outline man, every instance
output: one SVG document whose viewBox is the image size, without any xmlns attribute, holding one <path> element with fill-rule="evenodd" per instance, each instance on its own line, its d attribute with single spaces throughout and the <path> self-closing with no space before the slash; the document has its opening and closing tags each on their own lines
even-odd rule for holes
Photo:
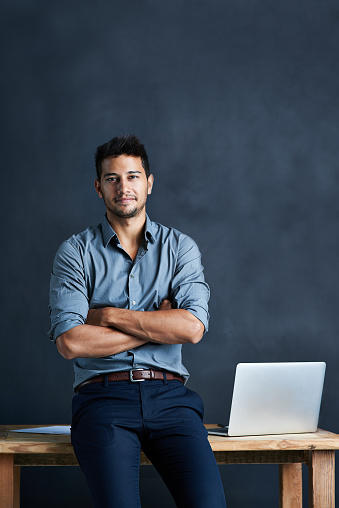
<svg viewBox="0 0 339 508">
<path fill-rule="evenodd" d="M 200 253 L 194 241 L 178 231 L 150 221 L 145 208 L 148 195 L 152 193 L 153 181 L 145 148 L 134 135 L 116 137 L 99 147 L 96 152 L 97 177 L 95 187 L 106 208 L 106 216 L 101 224 L 72 237 L 61 245 L 54 260 L 50 292 L 51 337 L 63 357 L 73 360 L 75 377 L 72 411 L 72 441 L 78 461 L 86 477 L 96 508 L 140 508 L 139 483 L 140 449 L 144 451 L 162 476 L 179 508 L 225 508 L 225 500 L 217 466 L 202 422 L 203 404 L 199 396 L 184 386 L 189 374 L 181 362 L 182 343 L 198 343 L 207 329 L 209 289 L 204 279 Z"/>
</svg>

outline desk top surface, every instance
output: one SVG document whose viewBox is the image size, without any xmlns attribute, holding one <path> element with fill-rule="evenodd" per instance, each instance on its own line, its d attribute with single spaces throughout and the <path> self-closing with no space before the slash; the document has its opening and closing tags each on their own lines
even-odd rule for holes
<svg viewBox="0 0 339 508">
<path fill-rule="evenodd" d="M 265 450 L 269 451 L 304 450 L 334 450 L 339 449 L 339 435 L 325 430 L 319 429 L 314 433 L 275 435 L 233 437 L 209 436 L 209 440 L 213 451 L 261 451 Z M 36 434 L 32 433 L 15 433 L 10 430 L 44 426 L 45 425 L 0 425 L 0 453 L 74 453 L 71 443 L 69 435 Z M 215 427 L 216 425 L 210 424 L 205 427 Z"/>
</svg>

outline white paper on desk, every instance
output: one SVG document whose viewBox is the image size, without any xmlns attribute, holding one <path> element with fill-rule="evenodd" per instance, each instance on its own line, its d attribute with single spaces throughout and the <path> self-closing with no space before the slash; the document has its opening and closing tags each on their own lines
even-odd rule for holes
<svg viewBox="0 0 339 508">
<path fill-rule="evenodd" d="M 30 433 L 52 434 L 70 435 L 70 426 L 64 425 L 62 426 L 56 426 L 40 427 L 21 429 L 12 429 L 11 432 Z"/>
</svg>

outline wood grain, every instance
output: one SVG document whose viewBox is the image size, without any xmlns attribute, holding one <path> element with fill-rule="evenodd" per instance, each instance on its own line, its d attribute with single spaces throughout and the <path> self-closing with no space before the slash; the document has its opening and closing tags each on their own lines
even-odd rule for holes
<svg viewBox="0 0 339 508">
<path fill-rule="evenodd" d="M 326 450 L 325 451 L 309 452 L 308 462 L 309 472 L 309 508 L 335 508 L 335 452 Z"/>
<path fill-rule="evenodd" d="M 10 508 L 15 507 L 14 502 L 14 456 L 10 454 L 6 454 L 4 455 L 0 455 L 0 487 L 1 485 L 0 494 L 0 508 Z"/>
<path fill-rule="evenodd" d="M 302 508 L 302 464 L 297 463 L 295 464 L 283 464 L 279 466 L 280 495 L 279 502 L 279 508 Z"/>
</svg>

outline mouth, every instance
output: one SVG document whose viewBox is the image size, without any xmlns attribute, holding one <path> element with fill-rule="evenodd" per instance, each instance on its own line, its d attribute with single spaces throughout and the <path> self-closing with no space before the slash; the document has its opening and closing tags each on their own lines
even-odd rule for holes
<svg viewBox="0 0 339 508">
<path fill-rule="evenodd" d="M 120 204 L 129 204 L 136 200 L 135 199 L 134 197 L 123 197 L 125 198 L 120 198 L 115 200 L 115 203 Z"/>
</svg>

